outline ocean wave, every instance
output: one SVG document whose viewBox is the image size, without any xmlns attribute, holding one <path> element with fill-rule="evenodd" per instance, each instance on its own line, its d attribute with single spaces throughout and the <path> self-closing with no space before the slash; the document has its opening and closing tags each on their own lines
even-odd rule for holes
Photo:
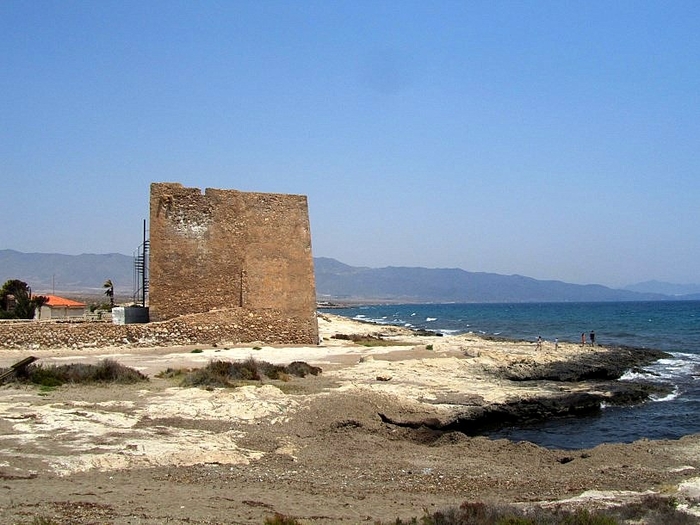
<svg viewBox="0 0 700 525">
<path fill-rule="evenodd" d="M 660 374 L 648 371 L 636 369 L 634 370 L 629 370 L 623 374 L 620 378 L 621 381 L 632 381 L 643 380 L 656 379 L 660 380 L 663 378 Z"/>
<path fill-rule="evenodd" d="M 671 383 L 676 384 L 700 377 L 700 356 L 693 354 L 689 354 L 675 353 L 672 358 L 659 359 L 658 361 L 643 368 L 635 368 L 624 373 L 619 380 L 628 381 L 643 380 L 661 383 Z"/>
<path fill-rule="evenodd" d="M 426 320 L 426 322 L 430 322 L 435 321 L 438 319 L 434 317 L 427 317 Z"/>
<path fill-rule="evenodd" d="M 390 324 L 394 324 L 393 321 L 389 321 L 386 317 L 376 318 L 368 317 L 362 314 L 356 314 L 352 319 L 359 321 L 364 322 L 383 325 Z"/>
<path fill-rule="evenodd" d="M 652 394 L 649 399 L 654 402 L 663 402 L 672 401 L 678 398 L 682 394 L 678 386 L 675 386 L 672 392 L 664 396 L 659 396 Z"/>
<path fill-rule="evenodd" d="M 694 354 L 674 353 L 670 359 L 667 358 L 659 360 L 648 368 L 652 373 L 657 374 L 660 379 L 671 380 L 679 378 L 690 378 L 696 376 L 700 370 L 700 356 Z"/>
</svg>

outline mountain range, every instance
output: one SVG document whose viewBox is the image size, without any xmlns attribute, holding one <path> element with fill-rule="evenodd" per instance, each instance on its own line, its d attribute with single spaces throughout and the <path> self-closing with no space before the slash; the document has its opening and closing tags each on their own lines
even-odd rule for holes
<svg viewBox="0 0 700 525">
<path fill-rule="evenodd" d="M 523 276 L 467 271 L 458 268 L 386 267 L 382 268 L 354 267 L 331 258 L 319 257 L 314 259 L 317 295 L 319 301 L 335 303 L 389 302 L 398 303 L 461 302 L 564 302 L 631 301 L 688 299 L 700 301 L 700 285 L 679 285 L 654 281 L 632 285 L 623 289 L 615 289 L 599 285 L 581 285 L 549 280 L 539 280 Z M 38 253 L 25 253 L 6 249 L 0 251 L 0 282 L 15 278 L 27 282 L 35 293 L 54 293 L 60 295 L 102 295 L 104 282 L 109 279 L 114 283 L 115 293 L 127 296 L 132 293 L 134 280 L 134 257 L 115 253 L 70 255 Z"/>
<path fill-rule="evenodd" d="M 362 302 L 453 302 L 460 303 L 477 302 L 576 302 L 669 300 L 681 298 L 661 293 L 616 289 L 594 284 L 581 285 L 549 280 L 539 280 L 523 276 L 478 272 L 470 272 L 460 269 L 436 269 L 409 267 L 366 268 L 348 266 L 334 259 L 315 258 L 315 267 L 317 295 L 321 301 Z M 700 299 L 700 294 L 681 297 L 689 300 Z"/>
<path fill-rule="evenodd" d="M 700 296 L 700 284 L 676 284 L 652 280 L 623 287 L 626 290 L 647 293 L 657 293 L 674 296 L 683 297 L 681 296 L 695 295 Z"/>
<path fill-rule="evenodd" d="M 117 253 L 69 255 L 50 253 L 24 253 L 7 249 L 0 251 L 0 281 L 4 283 L 7 279 L 18 279 L 27 283 L 34 293 L 54 294 L 102 294 L 104 282 L 108 279 L 113 281 L 115 293 L 128 294 L 132 292 L 134 277 L 134 258 Z"/>
</svg>

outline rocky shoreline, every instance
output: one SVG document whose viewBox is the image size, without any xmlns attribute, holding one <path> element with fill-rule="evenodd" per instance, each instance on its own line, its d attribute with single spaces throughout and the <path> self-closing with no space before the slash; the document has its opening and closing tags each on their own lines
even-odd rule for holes
<svg viewBox="0 0 700 525">
<path fill-rule="evenodd" d="M 641 368 L 667 355 L 663 352 L 643 349 L 613 348 L 600 362 L 587 357 L 579 360 L 559 362 L 543 366 L 535 362 L 499 367 L 493 375 L 509 381 L 526 382 L 549 381 L 584 385 L 589 391 L 573 392 L 564 392 L 513 400 L 501 403 L 483 404 L 479 398 L 453 398 L 431 401 L 435 404 L 449 404 L 452 408 L 452 416 L 438 419 L 430 416 L 416 419 L 395 419 L 384 414 L 379 414 L 386 423 L 413 428 L 425 428 L 440 433 L 458 431 L 470 436 L 476 436 L 504 428 L 559 418 L 575 416 L 589 416 L 600 412 L 603 404 L 620 406 L 637 404 L 647 401 L 651 395 L 664 395 L 670 393 L 670 388 L 639 380 L 620 382 L 616 381 L 628 370 Z"/>
<path fill-rule="evenodd" d="M 503 360 L 497 364 L 483 367 L 493 378 L 547 392 L 546 394 L 510 399 L 503 402 L 485 403 L 481 396 L 459 395 L 442 396 L 433 400 L 422 400 L 429 404 L 450 408 L 437 419 L 432 413 L 409 416 L 403 414 L 399 417 L 388 414 L 379 414 L 384 422 L 401 427 L 422 428 L 434 432 L 437 436 L 445 432 L 458 431 L 470 436 L 482 435 L 502 428 L 573 416 L 588 416 L 599 413 L 603 404 L 622 406 L 643 403 L 652 395 L 667 395 L 671 388 L 641 380 L 618 382 L 627 371 L 638 370 L 670 355 L 662 351 L 625 346 L 591 347 L 586 346 L 564 359 L 542 361 L 535 353 L 527 357 Z M 506 347 L 530 344 L 524 341 L 479 336 L 478 339 Z M 415 337 L 439 340 L 442 335 L 434 332 L 400 328 Z M 382 337 L 381 331 L 386 327 L 365 321 L 359 321 L 373 327 L 375 336 Z M 551 382 L 565 384 L 553 392 L 545 386 Z M 465 357 L 472 358 L 471 351 L 466 350 Z M 566 344 L 569 350 L 579 345 Z"/>
</svg>

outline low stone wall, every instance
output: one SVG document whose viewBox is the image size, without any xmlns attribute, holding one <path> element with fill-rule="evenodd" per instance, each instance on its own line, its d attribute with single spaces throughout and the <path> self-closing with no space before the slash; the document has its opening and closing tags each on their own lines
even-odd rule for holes
<svg viewBox="0 0 700 525">
<path fill-rule="evenodd" d="M 204 344 L 222 345 L 249 342 L 262 342 L 270 344 L 318 344 L 316 340 L 310 340 L 309 334 L 317 333 L 317 328 L 309 326 L 310 320 L 284 316 L 273 310 L 252 310 L 236 308 L 183 316 L 166 321 L 146 324 L 117 325 L 103 322 L 45 322 L 37 321 L 28 323 L 0 322 L 0 348 L 13 349 L 87 348 L 120 346 L 137 347 L 172 346 Z"/>
</svg>

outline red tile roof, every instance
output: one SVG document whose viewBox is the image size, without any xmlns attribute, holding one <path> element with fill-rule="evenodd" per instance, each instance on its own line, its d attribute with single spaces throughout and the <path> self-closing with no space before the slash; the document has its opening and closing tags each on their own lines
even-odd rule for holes
<svg viewBox="0 0 700 525">
<path fill-rule="evenodd" d="M 47 306 L 54 307 L 84 307 L 87 306 L 83 303 L 75 301 L 65 298 L 53 295 L 45 295 L 48 299 Z"/>
</svg>

